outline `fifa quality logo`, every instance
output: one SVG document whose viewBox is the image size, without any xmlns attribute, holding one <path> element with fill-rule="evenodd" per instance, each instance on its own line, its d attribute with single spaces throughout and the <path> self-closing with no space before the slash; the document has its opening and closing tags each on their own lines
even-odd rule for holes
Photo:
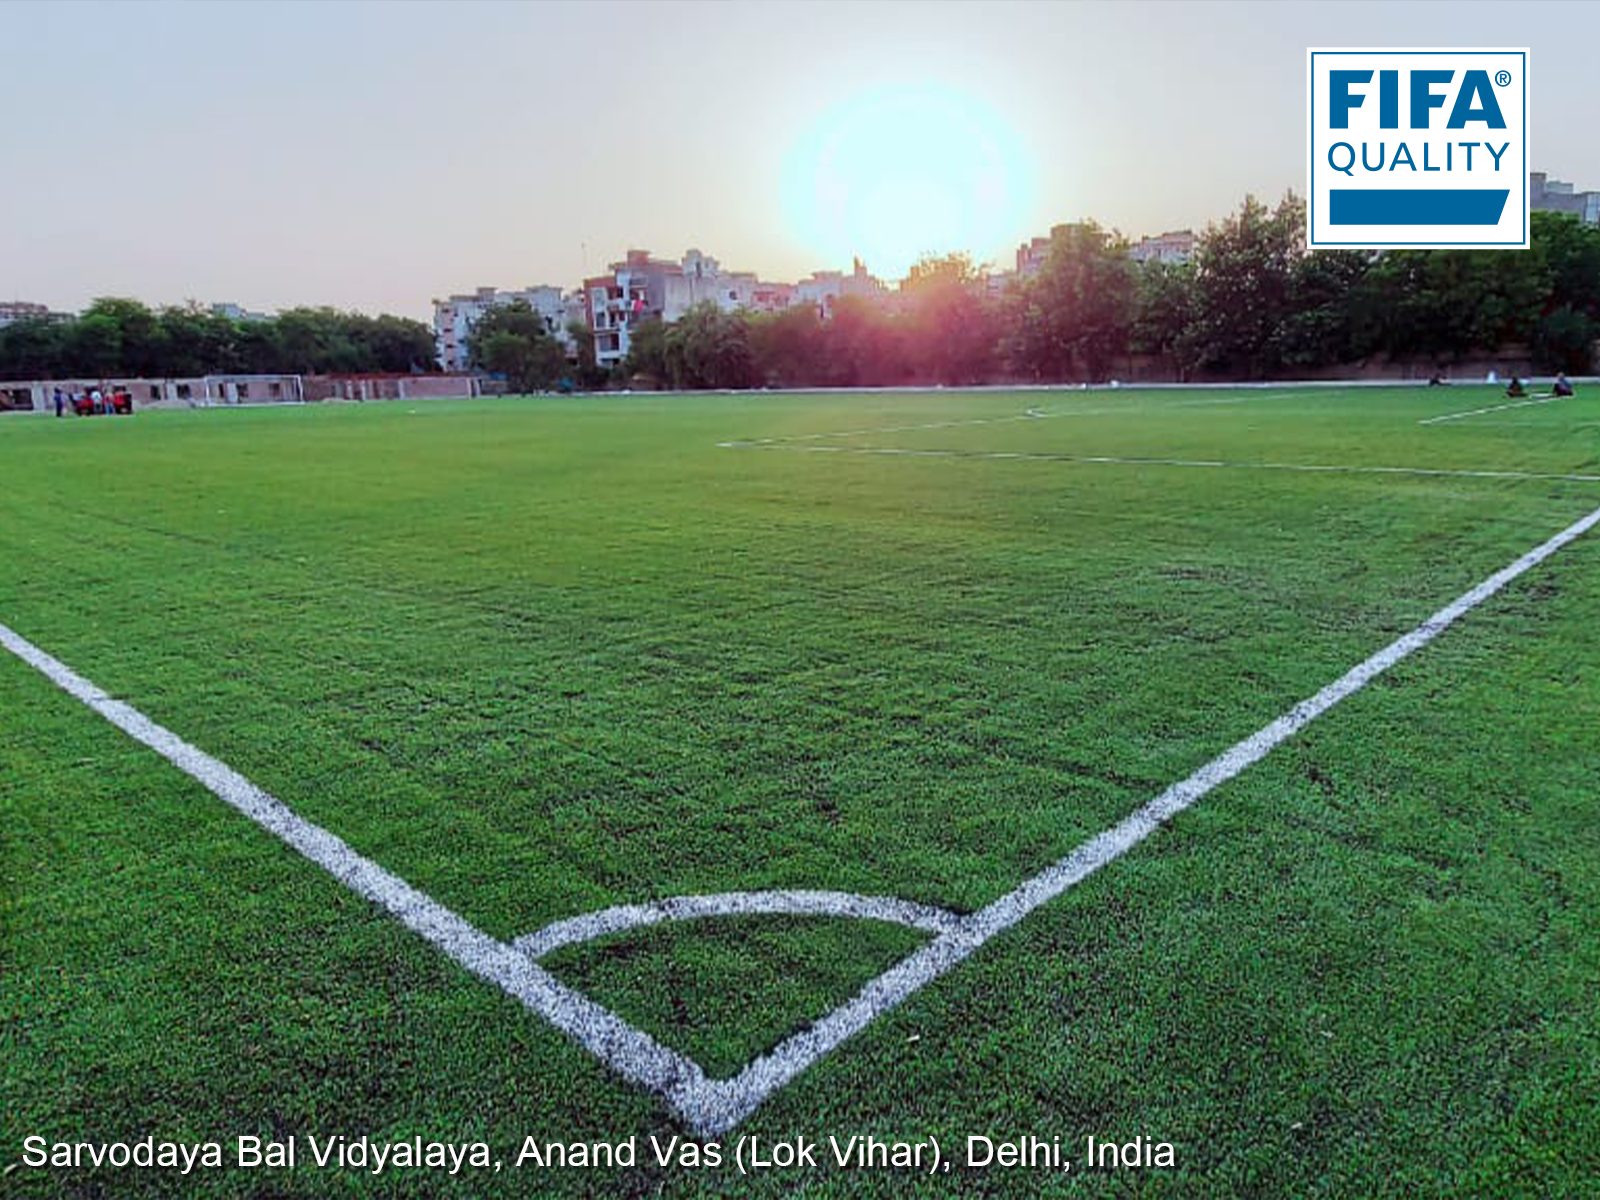
<svg viewBox="0 0 1600 1200">
<path fill-rule="evenodd" d="M 1525 249 L 1528 245 L 1528 51 L 1524 49 L 1312 49 L 1308 51 L 1307 101 L 1308 117 L 1307 239 L 1309 247 L 1382 248 L 1483 247 Z"/>
</svg>

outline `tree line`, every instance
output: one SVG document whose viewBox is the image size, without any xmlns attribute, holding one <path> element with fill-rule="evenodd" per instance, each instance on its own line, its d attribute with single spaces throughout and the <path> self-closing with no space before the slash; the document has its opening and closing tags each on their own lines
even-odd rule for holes
<svg viewBox="0 0 1600 1200">
<path fill-rule="evenodd" d="M 620 379 L 644 378 L 670 388 L 951 385 L 991 382 L 1095 382 L 1114 378 L 1138 359 L 1176 379 L 1266 379 L 1382 358 L 1441 367 L 1479 354 L 1517 353 L 1547 371 L 1590 372 L 1600 331 L 1600 230 L 1565 214 L 1533 213 L 1530 251 L 1305 251 L 1303 200 L 1291 194 L 1274 209 L 1248 197 L 1238 211 L 1200 236 L 1192 261 L 1181 265 L 1133 262 L 1126 241 L 1092 222 L 1056 228 L 1039 272 L 996 292 L 965 254 L 924 259 L 887 301 L 841 297 L 826 317 L 807 305 L 768 315 L 697 308 L 672 325 L 652 323 L 635 328 Z"/>
<path fill-rule="evenodd" d="M 421 322 L 390 315 L 371 316 L 325 308 L 295 308 L 268 319 L 240 320 L 193 305 L 152 309 L 133 299 L 101 298 L 76 318 L 25 320 L 0 328 L 0 378 L 24 379 L 136 377 L 165 379 L 220 374 L 301 374 L 436 371 L 434 334 Z"/>
<path fill-rule="evenodd" d="M 1505 351 L 1528 357 L 1539 369 L 1589 373 L 1600 334 L 1600 230 L 1566 214 L 1532 213 L 1531 251 L 1305 251 L 1303 201 L 1292 193 L 1273 209 L 1248 196 L 1238 211 L 1200 235 L 1192 261 L 1181 265 L 1133 262 L 1122 238 L 1092 222 L 1056 227 L 1039 272 L 997 290 L 966 254 L 926 258 L 885 298 L 840 297 L 826 315 L 808 304 L 767 315 L 700 306 L 670 325 L 650 321 L 633 328 L 628 359 L 611 372 L 596 365 L 592 332 L 576 324 L 564 346 L 526 304 L 486 313 L 468 339 L 472 362 L 522 390 L 622 386 L 642 380 L 670 388 L 801 387 L 1104 381 L 1136 364 L 1175 379 L 1267 379 L 1372 360 L 1438 365 Z M 179 377 L 218 373 L 400 372 L 437 369 L 432 331 L 409 319 L 300 307 L 263 321 L 234 320 L 194 306 L 151 309 L 131 299 L 100 299 L 74 320 L 21 322 L 0 329 L 0 378 Z"/>
</svg>

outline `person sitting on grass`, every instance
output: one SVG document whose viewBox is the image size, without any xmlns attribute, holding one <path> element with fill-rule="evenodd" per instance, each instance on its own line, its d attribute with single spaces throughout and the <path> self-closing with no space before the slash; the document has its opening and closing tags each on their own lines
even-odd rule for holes
<svg viewBox="0 0 1600 1200">
<path fill-rule="evenodd" d="M 1506 389 L 1505 394 L 1508 398 L 1521 398 L 1526 397 L 1527 393 L 1519 377 L 1514 375 L 1511 379 Z"/>
<path fill-rule="evenodd" d="M 1574 395 L 1574 388 L 1563 372 L 1558 374 L 1553 384 L 1553 395 L 1557 397 L 1570 397 Z"/>
</svg>

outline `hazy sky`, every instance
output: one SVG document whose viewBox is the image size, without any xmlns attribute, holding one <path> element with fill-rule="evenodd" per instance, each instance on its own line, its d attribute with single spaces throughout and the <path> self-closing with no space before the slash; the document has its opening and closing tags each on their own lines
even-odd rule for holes
<svg viewBox="0 0 1600 1200">
<path fill-rule="evenodd" d="M 1600 91 L 1594 70 L 1600 3 L 880 3 L 421 3 L 25 3 L 0 1 L 6 119 L 0 127 L 0 294 L 76 310 L 97 294 L 133 295 L 154 303 L 231 300 L 256 309 L 315 303 L 428 317 L 432 297 L 481 285 L 575 284 L 633 246 L 675 257 L 694 245 L 733 267 L 784 280 L 848 263 L 854 249 L 879 273 L 896 277 L 916 251 L 967 250 L 1007 266 L 1018 242 L 1058 222 L 1091 216 L 1132 236 L 1203 224 L 1228 212 L 1249 190 L 1270 199 L 1304 184 L 1304 51 L 1307 46 L 1530 46 L 1532 163 L 1555 176 L 1600 188 Z"/>
</svg>

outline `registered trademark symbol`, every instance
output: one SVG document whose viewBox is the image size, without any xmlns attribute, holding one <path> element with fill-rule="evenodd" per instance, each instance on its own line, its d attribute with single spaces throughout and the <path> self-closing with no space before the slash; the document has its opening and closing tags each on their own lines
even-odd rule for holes
<svg viewBox="0 0 1600 1200">
<path fill-rule="evenodd" d="M 1508 86 L 1512 80 L 1511 72 L 1504 70 L 1496 72 L 1495 79 L 1496 85 L 1503 87 Z"/>
</svg>

